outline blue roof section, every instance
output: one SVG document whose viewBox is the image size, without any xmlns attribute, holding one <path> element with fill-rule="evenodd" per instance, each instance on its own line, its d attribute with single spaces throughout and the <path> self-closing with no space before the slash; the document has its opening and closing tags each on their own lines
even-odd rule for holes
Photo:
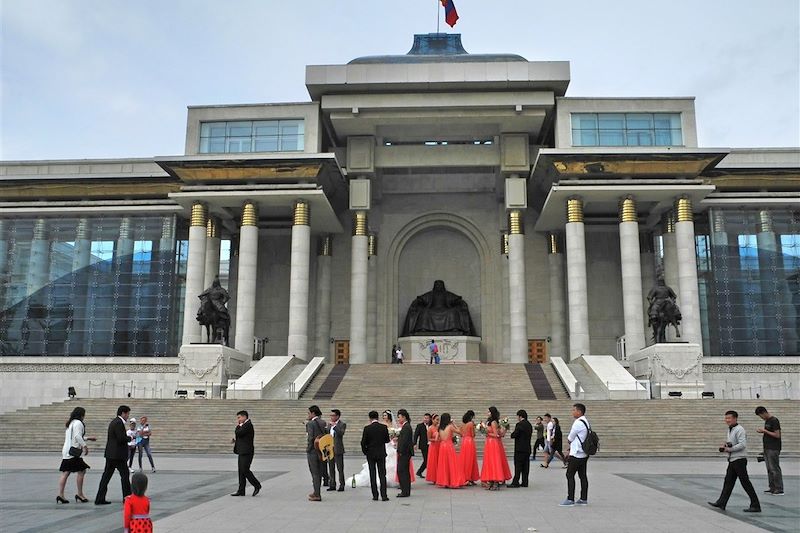
<svg viewBox="0 0 800 533">
<path fill-rule="evenodd" d="M 406 55 L 383 55 L 358 57 L 347 64 L 396 64 L 419 63 L 488 62 L 527 62 L 524 57 L 514 54 L 469 54 L 463 47 L 461 40 L 461 34 L 431 33 L 427 34 L 415 34 L 412 49 Z"/>
</svg>

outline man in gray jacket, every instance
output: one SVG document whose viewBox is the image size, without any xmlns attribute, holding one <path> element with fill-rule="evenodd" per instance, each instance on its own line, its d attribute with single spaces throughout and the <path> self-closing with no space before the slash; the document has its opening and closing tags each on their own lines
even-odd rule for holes
<svg viewBox="0 0 800 533">
<path fill-rule="evenodd" d="M 728 432 L 727 441 L 719 447 L 719 453 L 728 453 L 728 465 L 721 495 L 716 502 L 708 502 L 711 506 L 724 510 L 732 493 L 737 477 L 750 499 L 750 505 L 744 512 L 761 512 L 760 502 L 749 478 L 747 470 L 746 433 L 743 427 L 738 424 L 738 412 L 730 410 L 725 413 L 725 421 L 728 426 Z"/>
</svg>

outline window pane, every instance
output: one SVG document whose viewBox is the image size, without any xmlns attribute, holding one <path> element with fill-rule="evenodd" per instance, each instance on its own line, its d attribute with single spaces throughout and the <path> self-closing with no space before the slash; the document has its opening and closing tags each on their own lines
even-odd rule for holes
<svg viewBox="0 0 800 533">
<path fill-rule="evenodd" d="M 625 118 L 624 114 L 612 114 L 607 113 L 598 115 L 599 129 L 614 129 L 623 130 L 625 127 Z"/>
<path fill-rule="evenodd" d="M 272 136 L 270 137 L 257 137 L 255 140 L 255 152 L 261 152 L 278 151 L 278 136 Z"/>
<path fill-rule="evenodd" d="M 225 137 L 226 123 L 222 122 L 217 122 L 215 123 L 209 123 L 210 137 Z"/>
<path fill-rule="evenodd" d="M 629 130 L 627 133 L 627 142 L 629 146 L 653 146 L 653 135 L 651 131 L 647 130 Z"/>
<path fill-rule="evenodd" d="M 624 134 L 623 130 L 603 130 L 601 129 L 599 133 L 599 146 L 625 146 L 625 141 Z"/>
<path fill-rule="evenodd" d="M 244 121 L 242 122 L 227 122 L 227 135 L 233 137 L 250 136 L 252 131 L 252 123 Z"/>
<path fill-rule="evenodd" d="M 653 129 L 653 115 L 648 113 L 631 113 L 626 115 L 626 125 L 627 129 Z"/>
<path fill-rule="evenodd" d="M 573 130 L 573 142 L 575 146 L 597 146 L 598 144 L 597 132 L 590 130 Z"/>
<path fill-rule="evenodd" d="M 597 114 L 572 114 L 572 127 L 575 129 L 593 129 L 597 128 Z"/>
<path fill-rule="evenodd" d="M 254 129 L 254 135 L 259 136 L 276 136 L 279 134 L 278 123 L 274 121 L 261 121 L 253 123 Z"/>
</svg>

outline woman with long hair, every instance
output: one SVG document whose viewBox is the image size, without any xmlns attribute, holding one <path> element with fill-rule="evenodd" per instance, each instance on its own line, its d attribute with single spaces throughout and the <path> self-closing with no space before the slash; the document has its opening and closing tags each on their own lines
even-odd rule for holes
<svg viewBox="0 0 800 533">
<path fill-rule="evenodd" d="M 449 413 L 442 413 L 439 428 L 439 447 L 437 457 L 437 462 L 436 485 L 440 487 L 451 488 L 461 488 L 465 483 L 464 474 L 462 466 L 458 459 L 453 441 L 456 435 L 460 435 L 460 431 L 453 422 Z"/>
<path fill-rule="evenodd" d="M 439 432 L 440 420 L 439 415 L 434 413 L 431 419 L 431 425 L 428 429 L 427 435 L 429 443 L 426 480 L 431 483 L 435 483 L 436 479 L 439 447 Z"/>
<path fill-rule="evenodd" d="M 475 427 L 474 420 L 475 414 L 473 410 L 468 410 L 462 418 L 463 425 L 461 429 L 462 442 L 459 457 L 466 483 L 470 485 L 474 485 L 480 480 L 480 476 L 477 459 L 477 450 L 475 442 Z"/>
<path fill-rule="evenodd" d="M 95 437 L 85 437 L 85 427 L 83 422 L 86 412 L 83 407 L 75 407 L 65 425 L 65 440 L 62 449 L 62 460 L 59 470 L 61 474 L 59 481 L 59 492 L 56 503 L 65 504 L 70 502 L 64 496 L 65 488 L 68 477 L 73 471 L 77 474 L 76 478 L 77 492 L 74 501 L 84 503 L 88 502 L 83 491 L 83 487 L 86 470 L 91 467 L 81 458 L 89 452 L 87 441 L 95 441 Z M 69 454 L 71 449 L 74 454 Z"/>
<path fill-rule="evenodd" d="M 552 451 L 546 459 L 545 462 L 545 468 L 547 468 L 557 454 L 563 463 L 563 468 L 567 468 L 567 461 L 562 452 L 563 444 L 563 435 L 558 418 L 553 417 L 554 429 L 554 437 L 552 445 Z"/>
<path fill-rule="evenodd" d="M 512 478 L 504 447 L 501 440 L 506 431 L 499 425 L 500 415 L 496 407 L 492 406 L 487 410 L 486 433 L 486 441 L 480 479 L 485 487 L 489 490 L 497 490 L 501 484 Z"/>
</svg>

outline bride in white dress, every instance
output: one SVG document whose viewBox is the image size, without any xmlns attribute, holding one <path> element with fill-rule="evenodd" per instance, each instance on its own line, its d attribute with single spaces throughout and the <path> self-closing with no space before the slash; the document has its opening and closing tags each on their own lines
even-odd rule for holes
<svg viewBox="0 0 800 533">
<path fill-rule="evenodd" d="M 390 438 L 390 442 L 385 444 L 387 456 L 386 457 L 386 468 L 387 486 L 395 488 L 399 486 L 396 473 L 397 467 L 397 455 L 396 448 L 398 428 L 394 421 L 394 417 L 391 410 L 385 410 L 382 414 L 381 423 L 385 425 L 389 428 Z M 368 464 L 364 462 L 361 471 L 345 481 L 350 487 L 370 487 L 370 480 Z"/>
</svg>

